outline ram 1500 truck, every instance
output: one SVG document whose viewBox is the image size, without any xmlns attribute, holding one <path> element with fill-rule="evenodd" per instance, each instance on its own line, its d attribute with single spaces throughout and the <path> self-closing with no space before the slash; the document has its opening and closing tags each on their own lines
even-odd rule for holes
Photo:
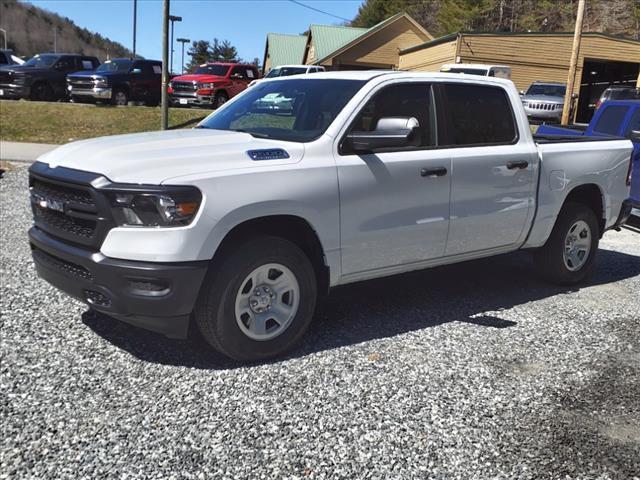
<svg viewBox="0 0 640 480">
<path fill-rule="evenodd" d="M 533 137 L 517 91 L 509 80 L 434 73 L 364 71 L 323 73 L 264 81 L 237 96 L 192 129 L 105 137 L 66 144 L 43 156 L 29 170 L 34 223 L 28 234 L 38 275 L 98 311 L 130 323 L 174 337 L 184 337 L 192 320 L 212 347 L 237 360 L 256 360 L 278 355 L 291 348 L 310 325 L 318 297 L 337 285 L 524 249 L 532 251 L 542 274 L 554 283 L 571 284 L 582 281 L 592 269 L 600 237 L 606 230 L 618 227 L 629 216 L 629 173 L 631 141 L 613 138 Z"/>
</svg>

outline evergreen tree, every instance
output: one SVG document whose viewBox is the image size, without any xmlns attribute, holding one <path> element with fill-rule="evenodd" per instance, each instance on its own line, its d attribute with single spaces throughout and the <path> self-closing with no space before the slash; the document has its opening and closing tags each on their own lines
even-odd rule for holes
<svg viewBox="0 0 640 480">
<path fill-rule="evenodd" d="M 211 46 L 209 41 L 201 40 L 196 41 L 192 41 L 192 45 L 189 49 L 188 54 L 191 58 L 189 62 L 186 67 L 186 71 L 191 71 L 201 64 L 205 63 L 212 59 L 212 51 Z"/>
</svg>

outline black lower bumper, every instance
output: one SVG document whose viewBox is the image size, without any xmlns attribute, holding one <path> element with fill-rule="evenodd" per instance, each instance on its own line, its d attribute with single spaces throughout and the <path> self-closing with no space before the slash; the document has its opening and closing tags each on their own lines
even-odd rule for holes
<svg viewBox="0 0 640 480">
<path fill-rule="evenodd" d="M 33 227 L 29 232 L 33 258 L 39 276 L 66 293 L 86 303 L 96 310 L 130 324 L 166 335 L 172 338 L 185 338 L 188 330 L 189 318 L 195 304 L 200 288 L 208 267 L 208 261 L 172 263 L 157 263 L 112 259 L 101 254 L 73 246 L 60 241 Z"/>
<path fill-rule="evenodd" d="M 0 85 L 0 89 L 2 92 L 0 99 L 17 99 L 28 98 L 30 93 L 30 89 L 26 86 L 6 85 Z"/>
<path fill-rule="evenodd" d="M 615 223 L 612 227 L 614 229 L 619 229 L 629 218 L 631 214 L 633 206 L 633 203 L 631 199 L 627 199 L 623 201 L 619 215 Z"/>
</svg>

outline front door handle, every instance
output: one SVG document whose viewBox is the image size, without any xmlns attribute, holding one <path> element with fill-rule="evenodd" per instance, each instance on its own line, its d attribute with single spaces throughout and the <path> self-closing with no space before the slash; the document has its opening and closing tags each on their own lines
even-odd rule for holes
<svg viewBox="0 0 640 480">
<path fill-rule="evenodd" d="M 420 171 L 420 175 L 423 177 L 438 177 L 443 176 L 447 174 L 447 170 L 445 167 L 439 166 L 441 167 L 426 168 L 422 168 Z"/>
<path fill-rule="evenodd" d="M 511 170 L 516 169 L 526 169 L 528 166 L 528 161 L 527 161 L 521 160 L 523 161 L 510 161 L 506 163 L 507 168 Z"/>
</svg>

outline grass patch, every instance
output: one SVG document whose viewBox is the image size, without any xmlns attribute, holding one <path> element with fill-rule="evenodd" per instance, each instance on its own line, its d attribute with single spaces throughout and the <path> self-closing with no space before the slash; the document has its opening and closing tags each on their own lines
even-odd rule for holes
<svg viewBox="0 0 640 480">
<path fill-rule="evenodd" d="M 62 144 L 72 141 L 102 136 L 160 130 L 161 112 L 160 107 L 125 107 L 97 106 L 80 104 L 35 102 L 3 100 L 0 103 L 0 140 L 9 141 Z M 169 123 L 170 128 L 190 128 L 209 114 L 211 110 L 170 108 Z"/>
</svg>

